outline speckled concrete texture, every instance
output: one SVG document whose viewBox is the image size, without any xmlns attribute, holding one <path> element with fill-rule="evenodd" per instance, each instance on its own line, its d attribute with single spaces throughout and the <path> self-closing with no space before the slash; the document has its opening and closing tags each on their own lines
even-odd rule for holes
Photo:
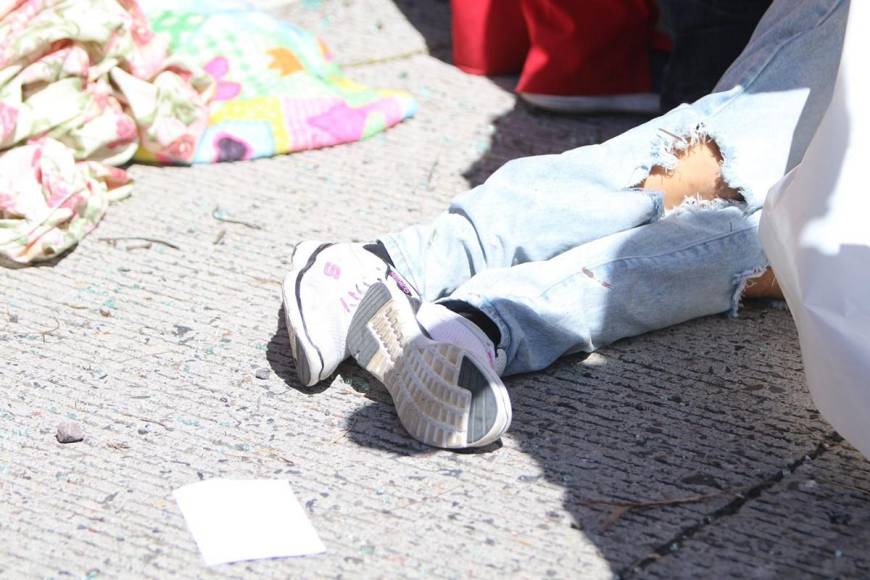
<svg viewBox="0 0 870 580">
<path fill-rule="evenodd" d="M 353 77 L 362 82 L 409 89 L 421 102 L 417 117 L 363 143 L 260 161 L 188 168 L 132 167 L 138 185 L 132 198 L 113 207 L 100 227 L 81 246 L 54 264 L 0 272 L 0 574 L 9 578 L 287 578 L 292 577 L 531 578 L 865 578 L 870 576 L 870 464 L 838 437 L 816 411 L 805 388 L 797 337 L 787 310 L 749 303 L 738 320 L 712 317 L 619 343 L 591 356 L 568 358 L 548 370 L 507 380 L 514 407 L 513 427 L 498 447 L 478 454 L 429 450 L 410 439 L 399 425 L 386 391 L 357 367 L 345 363 L 333 383 L 312 390 L 298 386 L 280 310 L 279 288 L 293 244 L 303 238 L 360 240 L 435 216 L 452 196 L 479 182 L 507 159 L 599 142 L 640 122 L 636 117 L 553 117 L 518 107 L 507 80 L 467 76 L 450 66 L 448 3 L 434 0 L 262 0 L 265 9 L 321 33 Z M 288 479 L 329 550 L 321 556 L 204 567 L 170 492 L 185 483 L 216 477 Z M 56 438 L 57 425 L 70 420 L 82 426 L 85 440 L 61 445 Z M 178 247 L 115 239 L 128 236 L 152 237 Z M 217 221 L 215 208 L 227 215 L 248 225 Z"/>
</svg>

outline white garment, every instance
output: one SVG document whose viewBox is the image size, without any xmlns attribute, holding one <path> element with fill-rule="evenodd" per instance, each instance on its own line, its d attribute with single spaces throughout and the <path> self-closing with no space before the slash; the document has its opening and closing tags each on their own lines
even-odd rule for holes
<svg viewBox="0 0 870 580">
<path fill-rule="evenodd" d="M 843 56 L 832 102 L 801 164 L 781 180 L 771 191 L 766 200 L 760 230 L 760 237 L 797 325 L 809 388 L 818 408 L 835 429 L 870 459 L 870 186 L 867 181 L 870 164 L 870 79 L 864 59 L 870 50 L 870 2 L 856 1 L 851 3 Z"/>
</svg>

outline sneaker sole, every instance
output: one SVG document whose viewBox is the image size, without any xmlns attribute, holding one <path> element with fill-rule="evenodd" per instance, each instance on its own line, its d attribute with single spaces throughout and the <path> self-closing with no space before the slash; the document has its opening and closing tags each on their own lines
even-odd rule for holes
<svg viewBox="0 0 870 580">
<path fill-rule="evenodd" d="M 318 254 L 333 244 L 307 241 L 299 244 L 295 247 L 291 260 L 293 267 L 299 264 L 304 264 L 301 268 L 292 270 L 284 280 L 282 287 L 282 293 L 285 315 L 285 324 L 288 332 L 291 351 L 299 380 L 304 386 L 311 387 L 323 380 L 323 371 L 324 365 L 321 353 L 309 338 L 303 315 L 299 296 L 298 287 L 304 274 L 313 266 Z"/>
<path fill-rule="evenodd" d="M 477 360 L 474 354 L 452 344 L 431 340 L 421 330 L 406 296 L 392 293 L 386 285 L 378 283 L 369 289 L 352 321 L 348 337 L 348 347 L 357 362 L 384 384 L 393 399 L 401 423 L 414 438 L 430 446 L 451 449 L 485 446 L 497 440 L 507 429 L 511 420 L 511 407 L 507 391 L 497 374 L 485 362 Z"/>
<path fill-rule="evenodd" d="M 579 114 L 617 113 L 626 114 L 660 114 L 660 95 L 653 93 L 646 93 L 615 95 L 589 96 L 574 96 L 552 95 L 529 93 L 520 93 L 520 98 L 536 108 L 558 113 Z"/>
</svg>

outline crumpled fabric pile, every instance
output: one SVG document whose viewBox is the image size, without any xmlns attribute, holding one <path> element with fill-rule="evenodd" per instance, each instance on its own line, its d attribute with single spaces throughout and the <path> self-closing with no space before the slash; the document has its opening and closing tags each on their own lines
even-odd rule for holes
<svg viewBox="0 0 870 580">
<path fill-rule="evenodd" d="M 207 73 L 169 54 L 167 38 L 154 35 L 137 3 L 131 0 L 25 0 L 0 0 L 0 148 L 9 150 L 0 157 L 0 257 L 21 264 L 52 258 L 73 246 L 97 225 L 111 202 L 130 195 L 130 178 L 118 167 L 131 159 L 139 147 L 168 162 L 190 163 L 194 148 L 187 145 L 205 130 L 208 120 L 208 103 L 217 85 Z"/>
<path fill-rule="evenodd" d="M 0 265 L 21 265 L 51 259 L 71 248 L 95 228 L 113 202 L 130 195 L 133 183 L 122 166 L 133 159 L 165 164 L 242 160 L 359 140 L 395 124 L 414 113 L 415 103 L 407 93 L 369 89 L 348 80 L 331 60 L 328 50 L 314 35 L 255 11 L 244 2 L 148 1 L 148 18 L 135 0 L 0 0 Z"/>
</svg>

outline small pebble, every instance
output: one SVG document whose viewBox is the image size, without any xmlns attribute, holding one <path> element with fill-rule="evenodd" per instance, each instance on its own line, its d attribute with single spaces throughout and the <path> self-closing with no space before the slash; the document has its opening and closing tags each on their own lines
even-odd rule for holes
<svg viewBox="0 0 870 580">
<path fill-rule="evenodd" d="M 111 312 L 108 308 L 104 307 L 99 308 L 99 313 L 104 317 L 109 317 L 113 314 Z"/>
<path fill-rule="evenodd" d="M 257 379 L 265 380 L 269 378 L 271 373 L 269 369 L 264 368 L 260 368 L 255 371 L 255 375 Z"/>
<path fill-rule="evenodd" d="M 174 327 L 175 329 L 174 334 L 177 336 L 182 337 L 193 330 L 191 327 L 176 324 Z"/>
<path fill-rule="evenodd" d="M 798 487 L 803 491 L 810 491 L 815 489 L 818 487 L 818 483 L 814 479 L 810 479 L 800 483 Z"/>
<path fill-rule="evenodd" d="M 81 427 L 78 423 L 70 422 L 58 424 L 56 436 L 58 442 L 62 444 L 80 442 L 85 438 Z"/>
</svg>

